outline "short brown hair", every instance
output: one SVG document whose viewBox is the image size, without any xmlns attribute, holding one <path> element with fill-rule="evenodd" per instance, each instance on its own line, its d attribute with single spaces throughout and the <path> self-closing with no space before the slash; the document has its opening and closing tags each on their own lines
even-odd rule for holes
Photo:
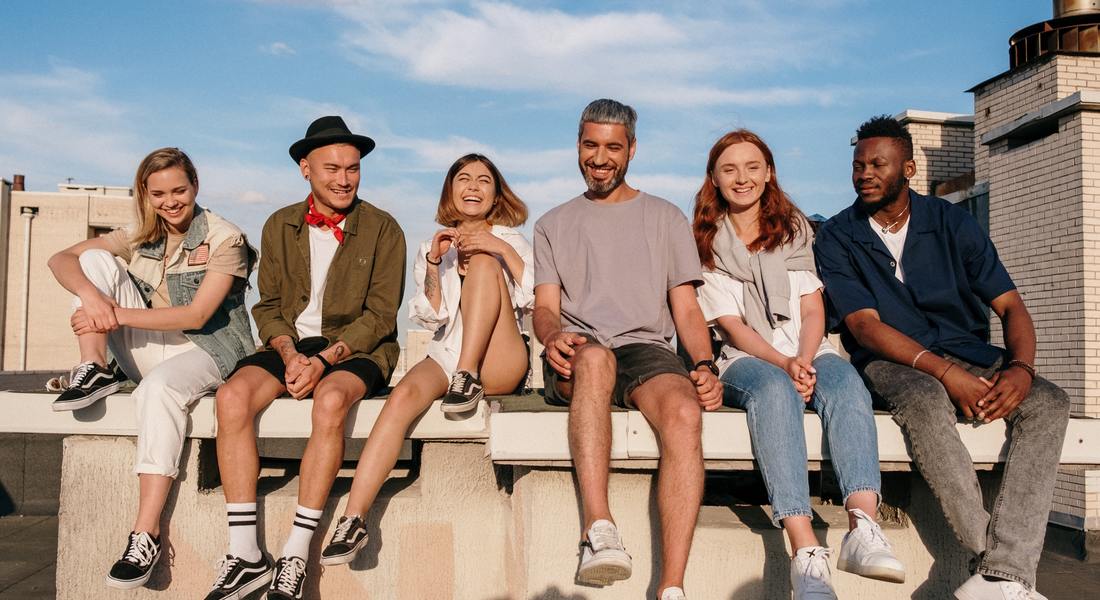
<svg viewBox="0 0 1100 600">
<path fill-rule="evenodd" d="M 494 163 L 484 155 L 473 153 L 462 156 L 456 160 L 447 171 L 442 189 L 435 222 L 446 227 L 455 227 L 462 218 L 453 203 L 453 180 L 462 168 L 473 162 L 479 162 L 486 166 L 493 178 L 495 194 L 494 204 L 485 218 L 491 223 L 511 227 L 517 227 L 525 223 L 528 213 L 526 205 L 511 189 Z"/>
<path fill-rule="evenodd" d="M 136 227 L 132 242 L 136 244 L 153 243 L 167 236 L 167 228 L 163 220 L 156 212 L 149 201 L 148 195 L 147 180 L 152 174 L 165 169 L 176 167 L 182 169 L 193 187 L 198 188 L 198 176 L 194 165 L 186 153 L 176 147 L 165 147 L 152 152 L 144 158 L 138 167 L 134 182 L 134 195 L 136 214 Z"/>
</svg>

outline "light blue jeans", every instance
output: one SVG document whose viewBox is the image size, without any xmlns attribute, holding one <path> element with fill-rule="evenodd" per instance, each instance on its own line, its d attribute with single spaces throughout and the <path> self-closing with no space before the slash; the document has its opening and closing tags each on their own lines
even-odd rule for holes
<svg viewBox="0 0 1100 600">
<path fill-rule="evenodd" d="M 818 376 L 811 402 L 807 404 L 795 389 L 792 380 L 784 370 L 756 357 L 741 358 L 730 365 L 722 375 L 725 405 L 746 410 L 754 456 L 762 473 L 773 509 L 772 522 L 779 528 L 783 519 L 795 516 L 811 516 L 803 419 L 807 406 L 817 412 L 822 421 L 825 442 L 845 500 L 854 492 L 873 491 L 881 497 L 877 439 L 871 397 L 856 370 L 845 360 L 834 354 L 826 354 L 812 361 Z"/>
</svg>

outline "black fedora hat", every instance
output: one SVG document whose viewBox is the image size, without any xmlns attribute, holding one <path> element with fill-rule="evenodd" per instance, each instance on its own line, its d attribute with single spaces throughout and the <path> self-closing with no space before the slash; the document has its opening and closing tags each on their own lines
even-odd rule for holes
<svg viewBox="0 0 1100 600">
<path fill-rule="evenodd" d="M 355 146 L 360 152 L 361 156 L 365 156 L 373 150 L 375 146 L 374 140 L 367 136 L 352 134 L 342 118 L 338 116 L 325 116 L 317 119 L 311 123 L 307 129 L 305 137 L 291 145 L 289 149 L 289 154 L 296 163 L 307 156 L 314 149 L 331 144 L 346 143 Z"/>
</svg>

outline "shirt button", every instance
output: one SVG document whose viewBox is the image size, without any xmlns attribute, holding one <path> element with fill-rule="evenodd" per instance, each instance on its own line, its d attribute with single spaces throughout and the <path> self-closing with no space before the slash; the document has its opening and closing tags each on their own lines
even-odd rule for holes
<svg viewBox="0 0 1100 600">
<path fill-rule="evenodd" d="M 309 296 L 308 295 L 305 295 L 301 296 L 301 301 L 304 302 L 308 302 L 309 298 Z"/>
<path fill-rule="evenodd" d="M 896 267 L 896 262 L 894 261 L 890 261 L 890 263 L 889 263 L 891 267 Z"/>
</svg>

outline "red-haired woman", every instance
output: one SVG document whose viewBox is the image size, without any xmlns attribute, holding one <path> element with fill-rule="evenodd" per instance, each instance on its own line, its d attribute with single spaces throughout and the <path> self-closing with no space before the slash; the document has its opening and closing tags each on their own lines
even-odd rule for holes
<svg viewBox="0 0 1100 600">
<path fill-rule="evenodd" d="M 806 219 L 783 192 L 776 177 L 774 158 L 764 141 L 748 130 L 736 130 L 718 140 L 709 153 L 706 179 L 696 197 L 693 229 L 704 272 L 698 298 L 706 318 L 724 340 L 718 364 L 724 386 L 724 404 L 746 410 L 755 455 L 766 484 L 773 510 L 773 523 L 785 529 L 795 556 L 790 569 L 795 598 L 833 598 L 827 548 L 820 547 L 812 528 L 803 426 L 804 409 L 808 406 L 818 413 L 848 511 L 850 530 L 842 544 L 837 568 L 872 578 L 898 582 L 904 581 L 904 570 L 874 519 L 880 495 L 877 438 L 870 395 L 853 367 L 843 359 L 824 337 L 824 305 L 811 247 L 813 234 Z"/>
</svg>

